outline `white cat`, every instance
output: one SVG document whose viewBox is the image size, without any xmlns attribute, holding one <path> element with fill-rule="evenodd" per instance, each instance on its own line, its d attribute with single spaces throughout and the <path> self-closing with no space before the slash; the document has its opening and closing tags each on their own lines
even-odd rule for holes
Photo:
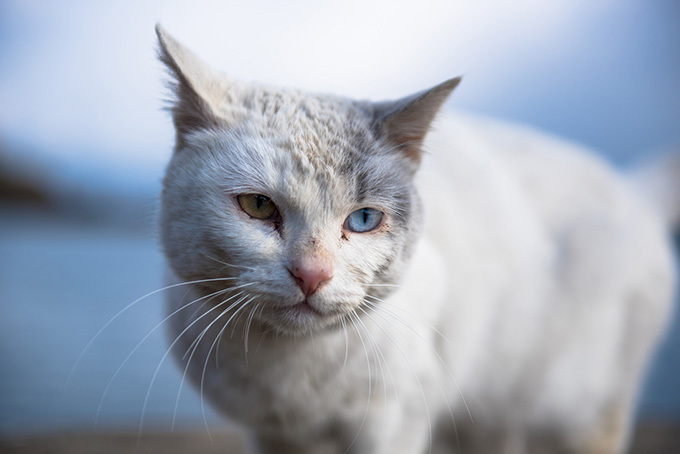
<svg viewBox="0 0 680 454">
<path fill-rule="evenodd" d="M 255 453 L 413 453 L 436 452 L 491 453 L 620 453 L 627 447 L 636 397 L 647 359 L 665 325 L 675 276 L 667 230 L 680 216 L 680 180 L 666 179 L 673 185 L 666 211 L 658 210 L 637 195 L 629 182 L 577 147 L 522 128 L 458 116 L 442 116 L 429 134 L 431 123 L 459 78 L 398 101 L 378 103 L 244 84 L 215 73 L 158 26 L 161 58 L 172 74 L 176 98 L 171 110 L 177 133 L 177 145 L 164 180 L 160 233 L 169 268 L 169 284 L 179 284 L 169 294 L 172 345 L 184 371 L 211 404 L 245 429 Z"/>
</svg>

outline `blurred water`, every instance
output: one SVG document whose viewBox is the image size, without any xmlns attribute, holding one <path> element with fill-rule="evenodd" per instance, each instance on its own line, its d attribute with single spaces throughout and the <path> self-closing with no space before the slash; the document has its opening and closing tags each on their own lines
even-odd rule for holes
<svg viewBox="0 0 680 454">
<path fill-rule="evenodd" d="M 668 328 L 665 340 L 659 349 L 653 360 L 653 365 L 644 387 L 639 408 L 640 415 L 648 419 L 671 420 L 680 423 L 680 268 L 679 266 L 676 288 L 676 295 L 674 309 Z M 676 263 L 680 264 L 680 234 L 676 234 L 675 239 Z"/>
<path fill-rule="evenodd" d="M 148 391 L 149 399 L 144 414 L 145 427 L 171 428 L 181 376 L 169 357 L 161 363 L 167 344 L 163 330 L 158 328 L 123 366 L 105 396 L 104 391 L 126 357 L 146 335 L 154 330 L 163 318 L 162 295 L 156 294 L 148 297 L 114 320 L 85 352 L 68 380 L 76 360 L 96 332 L 129 303 L 161 286 L 162 260 L 155 240 L 148 234 L 74 222 L 40 212 L 3 209 L 0 213 L 0 349 L 0 434 L 74 428 L 110 427 L 137 428 L 142 420 L 142 410 Z M 196 394 L 185 385 L 177 408 L 178 424 L 199 424 L 202 420 L 202 409 Z M 159 364 L 158 374 L 150 390 L 151 380 Z M 208 421 L 215 420 L 207 409 Z"/>
</svg>

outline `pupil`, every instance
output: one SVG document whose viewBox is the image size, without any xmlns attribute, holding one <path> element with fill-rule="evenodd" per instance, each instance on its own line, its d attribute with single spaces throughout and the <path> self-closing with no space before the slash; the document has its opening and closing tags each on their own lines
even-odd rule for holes
<svg viewBox="0 0 680 454">
<path fill-rule="evenodd" d="M 265 202 L 264 197 L 262 196 L 257 196 L 256 201 L 256 208 L 259 209 L 260 209 Z"/>
<path fill-rule="evenodd" d="M 370 215 L 369 214 L 368 210 L 362 210 L 363 219 L 363 223 L 366 224 L 368 220 Z"/>
</svg>

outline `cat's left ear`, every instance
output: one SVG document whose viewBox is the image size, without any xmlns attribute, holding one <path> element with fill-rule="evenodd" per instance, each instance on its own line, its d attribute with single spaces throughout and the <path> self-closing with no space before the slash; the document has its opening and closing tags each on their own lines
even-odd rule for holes
<svg viewBox="0 0 680 454">
<path fill-rule="evenodd" d="M 422 152 L 421 148 L 425 137 L 436 115 L 453 90 L 461 82 L 461 76 L 446 81 L 432 88 L 398 100 L 375 103 L 374 118 L 379 132 L 387 141 L 401 150 L 405 156 L 416 164 L 420 162 Z"/>
<path fill-rule="evenodd" d="M 173 120 L 177 134 L 177 145 L 180 149 L 183 145 L 186 135 L 194 131 L 207 128 L 223 126 L 226 120 L 221 114 L 220 106 L 224 101 L 226 89 L 224 78 L 219 75 L 157 24 L 156 28 L 159 44 L 159 58 L 167 67 L 173 79 L 173 88 L 176 98 L 172 107 Z"/>
</svg>

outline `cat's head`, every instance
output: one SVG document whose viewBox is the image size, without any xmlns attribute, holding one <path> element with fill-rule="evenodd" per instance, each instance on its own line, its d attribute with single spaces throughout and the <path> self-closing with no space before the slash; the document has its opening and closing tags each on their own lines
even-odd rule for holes
<svg viewBox="0 0 680 454">
<path fill-rule="evenodd" d="M 412 178 L 420 163 L 422 142 L 434 116 L 460 79 L 452 79 L 431 89 L 397 101 L 376 103 L 244 84 L 215 73 L 159 27 L 160 57 L 169 69 L 174 83 L 175 100 L 171 108 L 178 141 L 164 181 L 161 209 L 161 241 L 170 266 L 179 277 L 186 280 L 212 279 L 204 285 L 214 290 L 229 289 L 215 297 L 215 304 L 229 299 L 224 308 L 233 303 L 258 321 L 281 333 L 299 334 L 332 326 L 362 305 L 366 295 L 384 296 L 397 280 L 418 237 L 423 216 Z"/>
</svg>

